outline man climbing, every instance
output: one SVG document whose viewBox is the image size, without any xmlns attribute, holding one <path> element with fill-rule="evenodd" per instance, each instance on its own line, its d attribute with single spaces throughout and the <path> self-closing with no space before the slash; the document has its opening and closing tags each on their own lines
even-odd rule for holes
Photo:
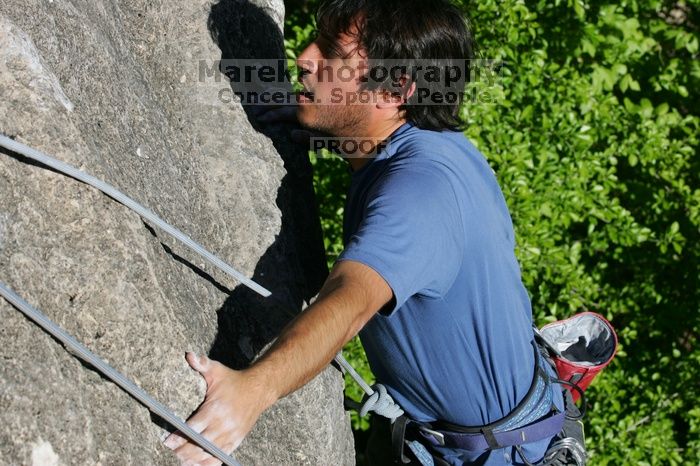
<svg viewBox="0 0 700 466">
<path fill-rule="evenodd" d="M 540 461 L 557 429 L 545 423 L 554 406 L 562 410 L 561 391 L 550 384 L 534 344 L 530 303 L 514 253 L 514 231 L 502 193 L 486 160 L 458 129 L 460 101 L 449 103 L 418 102 L 419 97 L 445 96 L 444 75 L 430 82 L 413 71 L 384 79 L 367 79 L 369 67 L 383 60 L 435 63 L 472 59 L 471 36 L 459 9 L 444 0 L 330 0 L 322 2 L 318 16 L 318 37 L 298 58 L 303 88 L 295 115 L 304 127 L 358 142 L 373 141 L 375 150 L 347 155 L 353 173 L 344 222 L 345 247 L 314 304 L 288 325 L 268 352 L 246 370 L 235 371 L 205 357 L 187 354 L 188 363 L 205 377 L 208 387 L 204 403 L 190 419 L 189 424 L 228 453 L 237 448 L 263 411 L 277 400 L 304 385 L 324 368 L 345 343 L 359 332 L 375 377 L 407 414 L 390 428 L 389 423 L 374 422 L 367 458 L 370 465 L 392 462 L 390 429 L 399 434 L 397 457 L 416 463 L 498 465 Z M 176 433 L 165 442 L 185 463 L 207 465 L 219 462 Z M 465 426 L 477 427 L 458 448 L 452 443 L 450 429 L 458 436 Z M 356 72 L 353 79 L 328 79 L 343 66 Z M 283 117 L 289 108 L 262 117 L 268 121 Z"/>
</svg>

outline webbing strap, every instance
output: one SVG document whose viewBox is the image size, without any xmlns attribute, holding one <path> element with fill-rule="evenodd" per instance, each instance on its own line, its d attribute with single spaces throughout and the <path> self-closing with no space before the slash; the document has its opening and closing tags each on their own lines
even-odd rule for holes
<svg viewBox="0 0 700 466">
<path fill-rule="evenodd" d="M 485 429 L 480 433 L 471 433 L 440 431 L 435 431 L 431 429 L 419 428 L 422 437 L 432 445 L 462 449 L 470 451 L 480 451 L 491 450 L 509 446 L 521 445 L 553 437 L 562 430 L 565 419 L 565 413 L 552 413 L 545 418 L 523 427 L 503 432 L 495 432 L 490 429 Z M 442 435 L 440 441 L 434 436 L 436 432 Z"/>
<path fill-rule="evenodd" d="M 482 433 L 485 439 L 489 449 L 496 450 L 502 447 L 499 443 L 494 434 L 493 430 L 488 428 L 482 428 Z"/>
<path fill-rule="evenodd" d="M 103 375 L 108 378 L 136 399 L 151 411 L 178 429 L 188 438 L 228 466 L 242 466 L 232 456 L 228 455 L 190 427 L 170 410 L 153 398 L 127 378 L 85 347 L 69 334 L 7 287 L 4 283 L 0 282 L 0 293 L 5 299 L 26 316 L 63 344 L 68 351 L 94 367 Z"/>
</svg>

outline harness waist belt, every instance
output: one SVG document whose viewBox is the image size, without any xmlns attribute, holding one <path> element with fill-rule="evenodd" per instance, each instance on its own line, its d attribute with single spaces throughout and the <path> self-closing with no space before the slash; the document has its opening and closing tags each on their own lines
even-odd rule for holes
<svg viewBox="0 0 700 466">
<path fill-rule="evenodd" d="M 537 343 L 533 339 L 532 343 L 536 367 L 531 385 L 525 397 L 509 415 L 488 425 L 477 427 L 466 427 L 439 421 L 434 424 L 427 424 L 416 422 L 418 433 L 433 446 L 441 446 L 472 451 L 493 450 L 509 446 L 516 446 L 553 437 L 562 430 L 565 418 L 565 413 L 560 411 L 553 406 L 551 411 L 537 420 L 521 427 L 508 428 L 508 424 L 518 417 L 523 410 L 531 409 L 531 404 L 538 394 L 539 382 L 544 382 L 543 390 L 550 390 L 550 384 L 551 380 L 542 366 L 544 362 Z"/>
<path fill-rule="evenodd" d="M 418 430 L 424 439 L 434 446 L 441 446 L 472 451 L 479 451 L 514 446 L 551 438 L 562 430 L 565 418 L 565 413 L 553 413 L 544 418 L 526 426 L 502 432 L 494 432 L 489 429 L 484 429 L 478 433 L 456 432 L 432 429 L 425 426 L 419 426 Z"/>
</svg>

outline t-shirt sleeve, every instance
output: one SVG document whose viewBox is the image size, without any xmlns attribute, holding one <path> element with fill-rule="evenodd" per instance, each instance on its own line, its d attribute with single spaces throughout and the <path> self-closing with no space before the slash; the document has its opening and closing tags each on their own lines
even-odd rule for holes
<svg viewBox="0 0 700 466">
<path fill-rule="evenodd" d="M 382 311 L 390 315 L 412 296 L 419 295 L 429 298 L 440 298 L 448 291 L 455 279 L 461 265 L 465 238 L 461 215 L 454 191 L 448 180 L 448 176 L 435 167 L 404 166 L 393 169 L 384 175 L 370 188 L 363 218 L 355 233 L 351 236 L 338 260 L 350 260 L 365 264 L 380 274 L 392 289 L 395 299 L 395 307 Z"/>
</svg>

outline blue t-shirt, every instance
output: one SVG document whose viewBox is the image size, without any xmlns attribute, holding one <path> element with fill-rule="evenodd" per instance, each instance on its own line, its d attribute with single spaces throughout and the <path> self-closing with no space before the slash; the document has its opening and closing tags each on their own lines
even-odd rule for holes
<svg viewBox="0 0 700 466">
<path fill-rule="evenodd" d="M 345 211 L 344 232 L 345 249 L 339 259 L 363 263 L 378 272 L 393 290 L 396 305 L 379 313 L 359 333 L 373 373 L 410 417 L 419 421 L 441 420 L 465 426 L 478 426 L 491 423 L 508 415 L 529 390 L 535 365 L 531 342 L 533 338 L 530 300 L 521 280 L 520 270 L 514 252 L 515 243 L 512 222 L 503 196 L 493 172 L 484 157 L 460 132 L 422 130 L 407 122 L 392 134 L 387 147 L 375 158 L 353 174 Z M 449 461 L 459 464 L 476 458 L 455 453 L 461 460 Z M 507 464 L 500 460 L 489 464 Z"/>
</svg>

